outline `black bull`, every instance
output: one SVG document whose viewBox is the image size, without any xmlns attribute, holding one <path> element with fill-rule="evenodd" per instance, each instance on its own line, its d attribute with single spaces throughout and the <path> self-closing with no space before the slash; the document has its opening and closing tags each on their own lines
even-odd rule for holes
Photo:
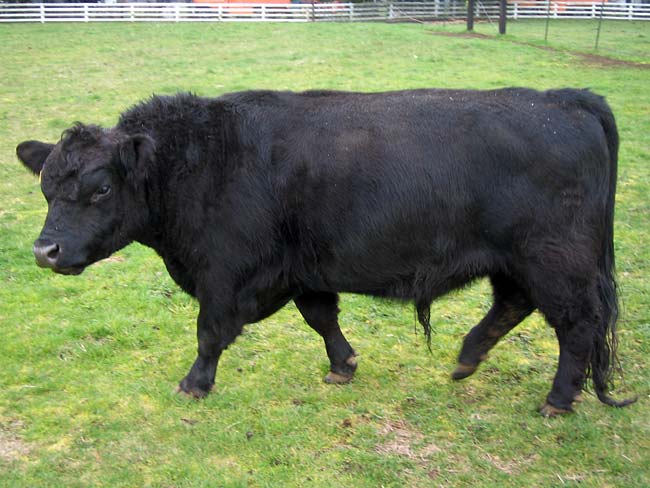
<svg viewBox="0 0 650 488">
<path fill-rule="evenodd" d="M 606 394 L 616 360 L 617 295 L 614 278 L 613 223 L 618 137 L 613 115 L 603 99 L 589 91 L 569 89 L 539 92 L 523 88 L 488 91 L 423 90 L 370 94 L 313 91 L 301 93 L 263 91 L 236 93 L 212 99 L 186 95 L 152 98 L 124 112 L 114 129 L 78 124 L 65 132 L 57 145 L 28 141 L 17 146 L 18 157 L 35 173 L 42 175 L 41 188 L 48 202 L 48 215 L 34 250 L 38 264 L 71 275 L 136 240 L 158 251 L 174 281 L 200 302 L 197 358 L 178 390 L 202 398 L 213 388 L 218 358 L 248 323 L 259 321 L 293 300 L 309 325 L 323 337 L 330 362 L 329 382 L 349 382 L 357 368 L 355 353 L 338 326 L 338 291 L 413 300 L 421 324 L 430 340 L 429 307 L 435 298 L 487 275 L 493 287 L 494 303 L 484 319 L 465 337 L 454 379 L 471 375 L 497 341 L 537 308 L 557 333 L 560 350 L 558 371 L 541 412 L 548 416 L 569 411 L 589 375 L 601 402 L 621 407 L 634 400 L 615 401 Z"/>
</svg>

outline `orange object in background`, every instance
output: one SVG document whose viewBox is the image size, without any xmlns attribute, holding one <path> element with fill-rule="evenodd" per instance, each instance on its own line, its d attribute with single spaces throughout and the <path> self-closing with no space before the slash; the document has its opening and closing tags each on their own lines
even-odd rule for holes
<svg viewBox="0 0 650 488">
<path fill-rule="evenodd" d="M 595 0 L 550 0 L 550 8 L 551 16 L 555 12 L 563 12 L 567 10 L 567 3 L 576 4 L 593 4 Z M 547 8 L 549 7 L 547 1 L 533 1 L 535 2 L 518 1 L 519 5 L 526 6 L 535 6 Z M 508 3 L 513 3 L 515 0 L 508 0 Z M 604 3 L 609 3 L 610 0 L 604 0 Z"/>
<path fill-rule="evenodd" d="M 192 3 L 201 4 L 216 4 L 211 8 L 218 8 L 218 5 L 237 4 L 290 4 L 292 0 L 192 0 Z M 254 12 L 253 8 L 242 7 L 236 6 L 238 7 L 225 7 L 223 10 L 236 15 L 252 15 Z"/>
</svg>

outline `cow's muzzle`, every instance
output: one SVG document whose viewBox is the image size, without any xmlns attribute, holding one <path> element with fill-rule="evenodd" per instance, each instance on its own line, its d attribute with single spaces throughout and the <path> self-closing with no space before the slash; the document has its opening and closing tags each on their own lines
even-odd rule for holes
<svg viewBox="0 0 650 488">
<path fill-rule="evenodd" d="M 83 271 L 83 267 L 59 267 L 59 261 L 61 253 L 59 245 L 46 239 L 37 239 L 34 244 L 33 248 L 33 252 L 38 266 L 51 269 L 57 273 L 66 274 L 79 274 Z"/>
</svg>

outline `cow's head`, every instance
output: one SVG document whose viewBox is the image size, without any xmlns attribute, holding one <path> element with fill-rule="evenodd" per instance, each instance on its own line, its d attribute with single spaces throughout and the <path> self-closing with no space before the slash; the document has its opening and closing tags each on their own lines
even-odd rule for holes
<svg viewBox="0 0 650 488">
<path fill-rule="evenodd" d="M 147 136 L 126 136 L 115 129 L 105 130 L 99 127 L 78 124 L 65 132 L 57 145 L 34 141 L 26 141 L 17 146 L 17 157 L 35 174 L 40 175 L 41 189 L 48 203 L 48 212 L 42 232 L 34 244 L 33 250 L 38 265 L 62 274 L 79 274 L 89 265 L 108 256 L 133 240 L 133 234 L 148 216 L 142 189 L 146 176 L 146 169 L 154 155 L 154 142 Z"/>
</svg>

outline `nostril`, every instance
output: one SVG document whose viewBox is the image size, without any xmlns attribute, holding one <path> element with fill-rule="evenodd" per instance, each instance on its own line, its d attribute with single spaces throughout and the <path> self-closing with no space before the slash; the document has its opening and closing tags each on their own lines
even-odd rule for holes
<svg viewBox="0 0 650 488">
<path fill-rule="evenodd" d="M 59 251 L 59 247 L 57 244 L 53 244 L 49 250 L 47 252 L 47 258 L 50 260 L 55 261 L 58 257 Z"/>
<path fill-rule="evenodd" d="M 38 239 L 34 244 L 33 251 L 38 265 L 42 267 L 51 268 L 55 267 L 60 253 L 59 245 L 43 239 Z"/>
</svg>

